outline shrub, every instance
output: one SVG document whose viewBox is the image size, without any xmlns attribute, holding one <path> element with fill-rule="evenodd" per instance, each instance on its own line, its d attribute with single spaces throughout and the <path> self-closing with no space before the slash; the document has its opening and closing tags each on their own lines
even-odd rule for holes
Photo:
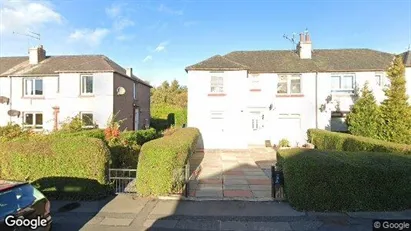
<svg viewBox="0 0 411 231">
<path fill-rule="evenodd" d="M 142 147 L 139 159 L 139 163 L 137 169 L 137 190 L 140 195 L 145 196 L 154 195 L 152 196 L 166 195 L 180 193 L 182 189 L 184 176 L 183 168 L 187 162 L 189 157 L 195 149 L 199 135 L 200 135 L 199 130 L 195 128 L 182 128 L 177 130 L 174 134 L 167 136 L 145 143 Z"/>
<path fill-rule="evenodd" d="M 171 126 L 174 121 L 176 127 L 180 127 L 184 124 L 187 124 L 187 108 L 185 107 L 181 107 L 176 105 L 172 105 L 164 103 L 155 103 L 151 105 L 151 126 L 157 130 L 160 131 L 164 130 Z"/>
<path fill-rule="evenodd" d="M 141 147 L 140 145 L 134 144 L 132 145 L 113 145 L 109 147 L 109 148 L 111 155 L 111 162 L 110 166 L 113 168 L 133 168 L 137 165 L 138 161 L 138 157 Z"/>
<path fill-rule="evenodd" d="M 368 87 L 368 83 L 367 81 L 362 90 L 362 94 L 360 98 L 355 102 L 351 111 L 347 116 L 347 120 L 348 130 L 352 133 L 350 134 L 361 136 L 373 138 L 379 138 L 379 127 L 381 127 L 382 122 L 381 117 L 381 113 L 378 106 L 375 98 L 372 92 Z"/>
<path fill-rule="evenodd" d="M 371 211 L 396 210 L 409 209 L 411 206 L 411 185 L 411 158 L 400 154 L 360 152 L 361 153 L 348 152 L 326 151 L 303 149 L 289 149 L 285 150 L 278 150 L 277 155 L 278 163 L 284 174 L 285 190 L 288 200 L 292 206 L 299 210 L 318 211 L 358 211 L 362 210 Z"/>
<path fill-rule="evenodd" d="M 290 142 L 286 139 L 284 138 L 280 140 L 279 143 L 279 147 L 290 147 Z"/>
<path fill-rule="evenodd" d="M 71 118 L 70 117 L 66 118 L 64 122 L 62 123 L 60 131 L 71 132 L 77 132 L 88 129 L 84 128 L 84 123 L 80 115 L 77 115 Z M 94 124 L 94 128 L 97 128 L 97 125 L 94 121 L 90 121 Z"/>
<path fill-rule="evenodd" d="M 15 138 L 26 137 L 32 136 L 34 133 L 30 130 L 26 130 L 19 126 L 18 124 L 8 123 L 6 126 L 0 127 L 0 141 L 7 141 L 15 139 Z"/>
<path fill-rule="evenodd" d="M 19 139 L 7 142 L 0 143 L 0 178 L 21 181 L 27 180 L 35 183 L 44 193 L 52 198 L 56 197 L 70 199 L 94 199 L 109 194 L 107 183 L 106 174 L 110 158 L 109 151 L 106 146 L 101 140 L 93 138 L 77 137 L 69 137 L 41 136 L 28 139 Z"/>
<path fill-rule="evenodd" d="M 90 130 L 84 130 L 76 132 L 70 132 L 60 131 L 52 133 L 52 135 L 60 137 L 83 137 L 96 138 L 100 139 L 104 141 L 105 139 L 104 129 L 92 129 Z"/>
<path fill-rule="evenodd" d="M 357 152 L 358 151 L 380 152 L 395 153 L 402 153 L 406 155 L 411 155 L 411 145 L 401 144 L 394 143 L 360 136 L 356 136 L 348 134 L 332 132 L 324 130 L 316 129 L 309 129 L 307 132 L 309 142 L 315 145 L 316 148 L 322 150 L 349 151 Z"/>
<path fill-rule="evenodd" d="M 408 102 L 408 97 L 406 89 L 405 67 L 403 63 L 402 57 L 398 56 L 394 60 L 392 64 L 387 71 L 387 77 L 390 81 L 390 86 L 386 89 L 384 89 L 385 99 L 381 104 L 381 112 L 384 123 L 379 128 L 380 132 L 378 133 L 383 140 L 394 142 L 411 144 L 411 111 Z"/>
</svg>

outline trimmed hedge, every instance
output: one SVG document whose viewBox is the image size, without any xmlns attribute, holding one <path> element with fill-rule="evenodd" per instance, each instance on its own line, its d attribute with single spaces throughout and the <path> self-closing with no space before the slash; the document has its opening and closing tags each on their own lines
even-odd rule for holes
<svg viewBox="0 0 411 231">
<path fill-rule="evenodd" d="M 104 141 L 105 139 L 104 129 L 91 129 L 89 130 L 85 130 L 77 132 L 73 132 L 59 131 L 51 134 L 55 135 L 53 136 L 66 137 L 87 137 L 96 138 L 100 139 Z"/>
<path fill-rule="evenodd" d="M 402 153 L 406 155 L 411 155 L 411 145 L 394 143 L 361 136 L 356 136 L 348 134 L 333 132 L 325 130 L 317 129 L 308 129 L 307 133 L 309 142 L 315 145 L 316 148 L 320 150 L 350 151 L 354 152 L 363 151 L 375 152 L 398 153 Z"/>
<path fill-rule="evenodd" d="M 146 130 L 130 131 L 126 131 L 121 133 L 120 135 L 120 139 L 124 140 L 130 143 L 134 143 L 138 145 L 142 145 L 147 142 L 160 137 L 159 136 L 159 135 L 154 128 L 151 128 Z"/>
<path fill-rule="evenodd" d="M 351 152 L 321 151 L 313 149 L 289 149 L 287 150 L 279 150 L 277 154 L 278 162 L 284 173 L 285 183 L 285 190 L 287 198 L 292 206 L 299 210 L 318 211 L 365 211 L 401 210 L 411 208 L 411 157 L 395 153 L 363 152 L 357 153 Z"/>
<path fill-rule="evenodd" d="M 157 196 L 181 193 L 184 179 L 184 174 L 183 169 L 188 160 L 189 157 L 195 149 L 200 132 L 195 128 L 181 128 L 169 136 L 165 136 L 161 138 L 145 143 L 142 147 L 139 159 L 139 163 L 137 169 L 137 183 L 136 185 L 138 193 L 142 196 Z"/>
<path fill-rule="evenodd" d="M 110 159 L 110 154 L 108 149 L 104 142 L 98 139 L 81 137 L 70 137 L 41 136 L 28 139 L 22 138 L 7 142 L 0 142 L 0 178 L 5 179 L 23 181 L 29 180 L 50 198 L 67 199 L 97 199 L 107 195 L 110 191 L 107 182 L 106 175 Z"/>
</svg>

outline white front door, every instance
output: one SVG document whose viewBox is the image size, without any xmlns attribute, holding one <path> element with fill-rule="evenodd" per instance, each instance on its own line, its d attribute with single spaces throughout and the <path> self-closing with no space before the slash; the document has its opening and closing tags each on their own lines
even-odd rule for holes
<svg viewBox="0 0 411 231">
<path fill-rule="evenodd" d="M 139 108 L 135 108 L 134 124 L 134 130 L 138 130 L 139 128 Z"/>
<path fill-rule="evenodd" d="M 264 133 L 263 117 L 263 113 L 260 111 L 252 111 L 250 112 L 249 113 L 249 125 L 248 123 L 250 133 L 249 137 L 248 142 L 251 145 L 264 145 L 265 142 L 264 137 Z"/>
</svg>

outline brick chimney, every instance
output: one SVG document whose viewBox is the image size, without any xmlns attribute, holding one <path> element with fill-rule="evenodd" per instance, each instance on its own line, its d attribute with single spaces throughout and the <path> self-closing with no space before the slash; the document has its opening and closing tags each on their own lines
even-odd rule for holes
<svg viewBox="0 0 411 231">
<path fill-rule="evenodd" d="M 39 63 L 45 59 L 46 57 L 46 51 L 44 50 L 42 45 L 39 45 L 41 46 L 30 48 L 29 51 L 29 63 L 33 65 L 35 65 Z"/>
<path fill-rule="evenodd" d="M 310 36 L 308 32 L 304 33 L 300 33 L 300 40 L 298 44 L 297 45 L 297 50 L 298 54 L 301 59 L 311 59 L 312 53 L 312 44 Z"/>
</svg>

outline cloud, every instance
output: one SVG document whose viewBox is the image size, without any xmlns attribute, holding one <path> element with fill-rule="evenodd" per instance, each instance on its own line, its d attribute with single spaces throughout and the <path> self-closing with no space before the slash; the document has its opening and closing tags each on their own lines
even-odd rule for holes
<svg viewBox="0 0 411 231">
<path fill-rule="evenodd" d="M 116 20 L 113 23 L 113 28 L 116 30 L 120 31 L 128 27 L 133 26 L 135 25 L 134 21 L 124 18 Z"/>
<path fill-rule="evenodd" d="M 156 52 L 160 52 L 165 50 L 167 45 L 168 45 L 168 42 L 163 42 L 161 43 L 156 47 L 154 51 Z"/>
<path fill-rule="evenodd" d="M 144 63 L 152 60 L 153 59 L 151 55 L 147 55 L 149 56 L 146 56 L 143 60 Z"/>
<path fill-rule="evenodd" d="M 1 19 L 0 24 L 0 31 L 3 33 L 10 33 L 13 31 L 21 32 L 25 32 L 28 30 L 36 30 L 41 27 L 47 24 L 58 24 L 62 23 L 63 19 L 62 15 L 60 14 L 52 8 L 52 5 L 47 2 L 38 2 L 16 1 L 1 1 L 2 7 L 0 10 Z"/>
<path fill-rule="evenodd" d="M 105 9 L 105 11 L 108 16 L 112 18 L 114 18 L 120 15 L 122 10 L 122 5 L 116 4 L 112 4 L 111 6 Z"/>
<path fill-rule="evenodd" d="M 106 28 L 97 28 L 93 30 L 91 29 L 78 29 L 69 35 L 69 40 L 71 41 L 84 42 L 88 44 L 90 46 L 99 46 L 102 41 L 109 33 L 110 31 Z"/>
<path fill-rule="evenodd" d="M 175 10 L 170 8 L 163 4 L 161 4 L 158 9 L 159 12 L 163 12 L 168 14 L 177 15 L 183 15 L 183 11 L 181 10 Z"/>
<path fill-rule="evenodd" d="M 116 39 L 120 41 L 125 41 L 130 40 L 136 37 L 133 35 L 128 35 L 122 34 L 117 36 L 116 35 Z"/>
</svg>

